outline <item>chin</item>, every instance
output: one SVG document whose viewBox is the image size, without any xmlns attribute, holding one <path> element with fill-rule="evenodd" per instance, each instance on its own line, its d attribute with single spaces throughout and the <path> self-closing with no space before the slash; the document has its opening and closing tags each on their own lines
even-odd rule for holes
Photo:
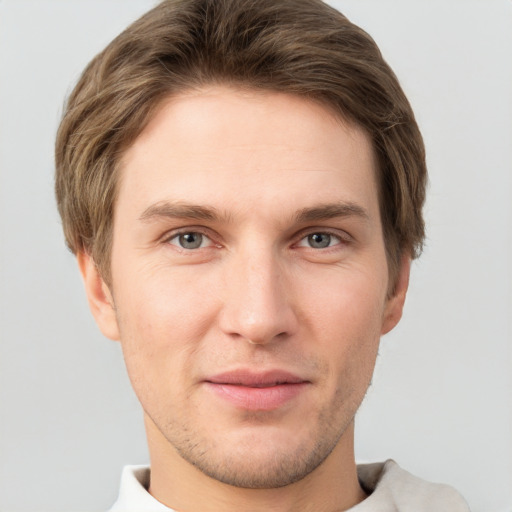
<svg viewBox="0 0 512 512">
<path fill-rule="evenodd" d="M 341 434 L 324 432 L 322 436 L 316 436 L 312 433 L 301 432 L 304 436 L 282 432 L 271 431 L 263 427 L 258 427 L 258 432 L 246 432 L 242 435 L 227 436 L 216 441 L 214 445 L 210 443 L 202 443 L 175 447 L 181 457 L 194 466 L 207 476 L 231 486 L 250 489 L 268 489 L 284 487 L 305 478 L 322 464 L 338 444 Z"/>
</svg>

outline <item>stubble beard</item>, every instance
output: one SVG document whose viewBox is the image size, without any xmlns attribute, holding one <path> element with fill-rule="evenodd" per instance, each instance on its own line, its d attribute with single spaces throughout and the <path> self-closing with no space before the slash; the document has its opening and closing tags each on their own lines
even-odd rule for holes
<svg viewBox="0 0 512 512">
<path fill-rule="evenodd" d="M 186 425 L 169 424 L 163 429 L 156 425 L 181 458 L 188 462 L 210 478 L 231 486 L 250 489 L 271 489 L 284 487 L 304 479 L 316 469 L 329 457 L 352 421 L 360 403 L 345 404 L 339 396 L 335 407 L 330 407 L 319 414 L 315 427 L 307 438 L 303 439 L 294 446 L 271 446 L 257 452 L 262 444 L 262 438 L 253 443 L 250 437 L 239 443 L 219 443 L 218 440 L 209 438 Z M 345 411 L 340 419 L 340 409 Z M 311 439 L 315 440 L 312 444 Z"/>
</svg>

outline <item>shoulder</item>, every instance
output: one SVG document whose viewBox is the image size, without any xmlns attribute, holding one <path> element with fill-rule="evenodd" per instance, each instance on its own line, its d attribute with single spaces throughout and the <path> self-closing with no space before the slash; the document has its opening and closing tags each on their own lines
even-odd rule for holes
<svg viewBox="0 0 512 512">
<path fill-rule="evenodd" d="M 373 510 L 380 510 L 378 512 L 415 510 L 417 512 L 469 512 L 469 508 L 466 502 L 458 492 L 448 485 L 429 482 L 419 478 L 404 470 L 393 460 L 389 460 L 383 463 L 358 465 L 358 476 L 362 487 L 370 495 L 367 499 L 353 509 L 354 512 L 369 512 Z"/>
</svg>

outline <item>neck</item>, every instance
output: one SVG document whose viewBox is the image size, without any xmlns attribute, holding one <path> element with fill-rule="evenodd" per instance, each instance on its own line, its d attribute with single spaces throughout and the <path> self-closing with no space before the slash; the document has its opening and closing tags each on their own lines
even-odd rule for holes
<svg viewBox="0 0 512 512">
<path fill-rule="evenodd" d="M 206 475 L 182 458 L 167 441 L 151 420 L 145 417 L 151 463 L 150 494 L 160 502 L 176 511 L 229 512 L 244 510 L 258 511 L 287 512 L 299 510 L 303 512 L 338 512 L 347 510 L 363 500 L 366 496 L 360 487 L 357 476 L 353 445 L 354 431 L 353 422 L 346 430 L 331 454 L 314 470 L 302 480 L 280 488 L 258 489 L 250 489 L 235 487 L 216 480 Z"/>
</svg>

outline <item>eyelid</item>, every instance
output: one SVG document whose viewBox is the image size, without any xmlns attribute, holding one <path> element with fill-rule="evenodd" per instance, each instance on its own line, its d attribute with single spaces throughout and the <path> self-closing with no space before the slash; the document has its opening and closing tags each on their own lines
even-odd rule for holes
<svg viewBox="0 0 512 512">
<path fill-rule="evenodd" d="M 213 241 L 207 236 L 202 233 L 196 232 L 187 232 L 179 235 L 179 233 L 173 236 L 169 239 L 167 243 L 175 246 L 179 249 L 185 251 L 195 251 L 213 246 Z M 200 245 L 197 247 L 183 247 L 181 243 L 181 236 L 190 234 L 200 235 Z"/>
<path fill-rule="evenodd" d="M 205 249 L 212 246 L 221 247 L 221 243 L 217 240 L 221 237 L 210 229 L 203 226 L 191 225 L 193 226 L 184 226 L 169 230 L 159 238 L 160 243 L 169 244 L 171 240 L 181 235 L 189 233 L 199 233 L 208 239 L 212 243 L 202 249 Z M 297 246 L 304 239 L 313 234 L 326 234 L 338 239 L 340 243 L 323 249 L 327 250 L 342 244 L 348 244 L 354 241 L 353 237 L 344 230 L 332 228 L 313 226 L 301 230 L 294 238 L 293 246 Z M 179 249 L 179 245 L 171 244 Z M 184 247 L 180 249 L 187 251 Z M 317 251 L 320 249 L 313 249 Z"/>
<path fill-rule="evenodd" d="M 176 228 L 168 231 L 160 238 L 160 242 L 165 244 L 169 244 L 175 238 L 181 235 L 191 233 L 197 233 L 208 239 L 211 243 L 206 247 L 200 247 L 203 249 L 213 246 L 220 247 L 221 244 L 216 241 L 216 237 L 212 234 L 211 230 L 204 227 L 198 226 L 186 226 L 184 227 Z M 192 251 L 180 247 L 174 244 L 170 244 L 172 245 L 184 251 Z"/>
<path fill-rule="evenodd" d="M 315 234 L 325 234 L 337 238 L 341 244 L 345 243 L 349 243 L 353 241 L 353 237 L 343 230 L 338 229 L 317 227 L 311 227 L 313 228 L 308 228 L 300 232 L 297 236 L 294 245 L 298 245 L 298 244 L 309 236 Z M 334 246 L 324 248 L 327 249 L 334 247 Z"/>
</svg>

